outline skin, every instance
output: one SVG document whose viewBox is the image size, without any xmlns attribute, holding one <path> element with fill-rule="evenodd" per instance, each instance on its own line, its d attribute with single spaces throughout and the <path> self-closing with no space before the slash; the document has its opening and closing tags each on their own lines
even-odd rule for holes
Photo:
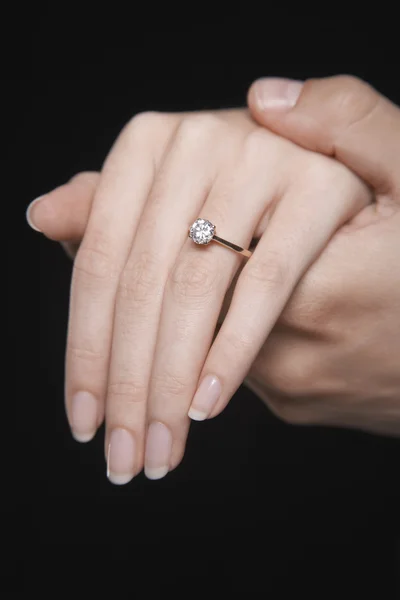
<svg viewBox="0 0 400 600">
<path fill-rule="evenodd" d="M 288 80 L 266 79 L 255 82 L 249 91 L 248 102 L 252 116 L 258 123 L 308 149 L 333 157 L 347 166 L 370 186 L 374 194 L 374 203 L 365 208 L 357 218 L 357 227 L 341 229 L 303 279 L 282 315 L 279 326 L 270 336 L 253 366 L 249 385 L 283 418 L 292 423 L 327 424 L 358 428 L 386 435 L 400 435 L 400 116 L 400 109 L 367 84 L 353 77 L 340 76 L 301 83 Z"/>
<path fill-rule="evenodd" d="M 330 240 L 362 229 L 360 214 L 371 201 L 371 191 L 352 173 L 336 161 L 305 150 L 255 125 L 244 110 L 184 115 L 143 114 L 129 122 L 111 151 L 101 174 L 83 174 L 40 200 L 29 212 L 31 222 L 53 239 L 81 242 L 74 264 L 67 352 L 66 405 L 72 429 L 71 403 L 76 392 L 90 392 L 96 398 L 96 419 L 91 436 L 106 414 L 106 450 L 114 429 L 123 430 L 134 442 L 129 473 L 109 473 L 116 483 L 124 483 L 141 470 L 143 463 L 148 476 L 162 476 L 149 453 L 149 427 L 167 429 L 169 438 L 167 470 L 177 467 L 183 455 L 189 424 L 188 411 L 198 384 L 208 374 L 216 375 L 221 385 L 221 394 L 207 416 L 219 414 L 248 373 L 258 385 L 260 362 L 271 331 L 306 271 L 317 264 Z M 189 225 L 200 215 L 219 225 L 217 233 L 247 248 L 253 237 L 260 239 L 253 255 L 245 264 L 240 256 L 214 243 L 201 249 L 186 238 Z M 225 318 L 213 341 L 221 309 Z M 233 297 L 228 309 L 222 307 L 227 294 Z"/>
</svg>

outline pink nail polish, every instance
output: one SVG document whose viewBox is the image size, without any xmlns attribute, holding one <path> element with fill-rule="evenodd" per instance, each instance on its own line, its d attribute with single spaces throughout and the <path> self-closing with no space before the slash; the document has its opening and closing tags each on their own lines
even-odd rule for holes
<svg viewBox="0 0 400 600">
<path fill-rule="evenodd" d="M 71 404 L 71 424 L 72 434 L 77 441 L 84 442 L 90 441 L 95 435 L 97 428 L 97 400 L 91 393 L 84 391 L 80 391 L 73 396 Z"/>
<path fill-rule="evenodd" d="M 135 439 L 129 431 L 123 428 L 115 428 L 110 435 L 107 458 L 107 475 L 110 481 L 115 484 L 120 485 L 128 483 L 134 477 L 136 443 Z"/>
<path fill-rule="evenodd" d="M 144 468 L 145 474 L 149 479 L 159 479 L 163 477 L 168 473 L 172 448 L 172 435 L 170 430 L 167 426 L 160 422 L 152 422 L 149 426 L 147 435 L 145 457 L 145 464 Z"/>
<path fill-rule="evenodd" d="M 192 420 L 201 421 L 207 418 L 216 404 L 221 394 L 222 388 L 219 379 L 213 375 L 207 375 L 201 382 L 193 399 L 192 404 L 189 410 L 188 415 Z"/>
</svg>

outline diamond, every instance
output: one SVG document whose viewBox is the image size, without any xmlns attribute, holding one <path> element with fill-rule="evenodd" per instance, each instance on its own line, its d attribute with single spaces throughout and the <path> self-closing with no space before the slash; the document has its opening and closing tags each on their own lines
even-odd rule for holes
<svg viewBox="0 0 400 600">
<path fill-rule="evenodd" d="M 215 226 L 210 221 L 200 218 L 195 221 L 191 227 L 189 232 L 189 236 L 195 243 L 200 244 L 206 244 L 210 243 L 214 235 L 215 231 Z"/>
</svg>

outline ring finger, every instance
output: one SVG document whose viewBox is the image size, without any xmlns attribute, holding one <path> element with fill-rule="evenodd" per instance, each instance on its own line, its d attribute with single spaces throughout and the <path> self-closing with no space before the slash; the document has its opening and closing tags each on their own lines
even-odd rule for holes
<svg viewBox="0 0 400 600">
<path fill-rule="evenodd" d="M 202 247 L 194 244 L 188 239 L 172 270 L 165 289 L 155 357 L 151 377 L 148 406 L 148 432 L 146 444 L 145 473 L 149 478 L 158 479 L 178 465 L 183 455 L 189 424 L 188 409 L 210 346 L 224 298 L 237 269 L 243 260 L 239 255 L 215 243 Z M 201 211 L 201 216 L 218 225 L 217 234 L 247 248 L 258 224 L 271 205 L 271 200 L 279 189 L 279 180 L 283 178 L 282 168 L 278 168 L 280 156 L 278 152 L 271 152 L 275 159 L 270 161 L 268 168 L 260 168 L 259 160 L 252 160 L 249 166 L 239 162 L 232 178 L 232 170 L 218 179 Z M 218 381 L 211 378 L 203 384 L 209 400 L 217 399 L 219 392 Z"/>
</svg>

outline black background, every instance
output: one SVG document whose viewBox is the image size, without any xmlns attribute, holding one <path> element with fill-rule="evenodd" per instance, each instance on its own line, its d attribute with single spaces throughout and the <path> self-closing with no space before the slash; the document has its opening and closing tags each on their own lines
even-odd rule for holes
<svg viewBox="0 0 400 600">
<path fill-rule="evenodd" d="M 250 81 L 264 74 L 302 78 L 347 72 L 364 78 L 395 101 L 400 102 L 399 56 L 389 14 L 351 17 L 329 8 L 319 15 L 307 8 L 295 15 L 287 5 L 280 14 L 266 5 L 260 15 L 254 6 L 242 6 L 238 14 L 219 19 L 206 6 L 194 5 L 164 19 L 155 4 L 146 16 L 128 5 L 109 5 L 101 14 L 98 6 L 59 4 L 53 7 L 42 5 L 14 26 L 20 40 L 18 56 L 8 55 L 9 79 L 5 92 L 18 110 L 12 119 L 13 143 L 8 152 L 16 172 L 8 192 L 13 218 L 8 249 L 9 311 L 7 322 L 11 362 L 11 396 L 17 410 L 16 428 L 4 449 L 6 466 L 12 465 L 13 512 L 3 514 L 4 528 L 12 532 L 7 552 L 12 559 L 6 570 L 14 590 L 82 594 L 112 593 L 129 597 L 157 598 L 166 592 L 192 597 L 201 592 L 213 597 L 291 597 L 288 593 L 320 596 L 362 597 L 368 592 L 378 598 L 394 598 L 399 571 L 399 484 L 400 441 L 350 431 L 292 427 L 276 420 L 253 394 L 242 388 L 223 414 L 215 420 L 193 425 L 183 465 L 160 482 L 149 482 L 142 475 L 120 489 L 106 480 L 101 431 L 90 445 L 78 445 L 70 436 L 63 409 L 63 365 L 71 265 L 60 248 L 29 229 L 23 218 L 28 202 L 82 170 L 98 170 L 121 127 L 133 114 L 145 110 L 188 110 L 243 105 Z"/>
</svg>

